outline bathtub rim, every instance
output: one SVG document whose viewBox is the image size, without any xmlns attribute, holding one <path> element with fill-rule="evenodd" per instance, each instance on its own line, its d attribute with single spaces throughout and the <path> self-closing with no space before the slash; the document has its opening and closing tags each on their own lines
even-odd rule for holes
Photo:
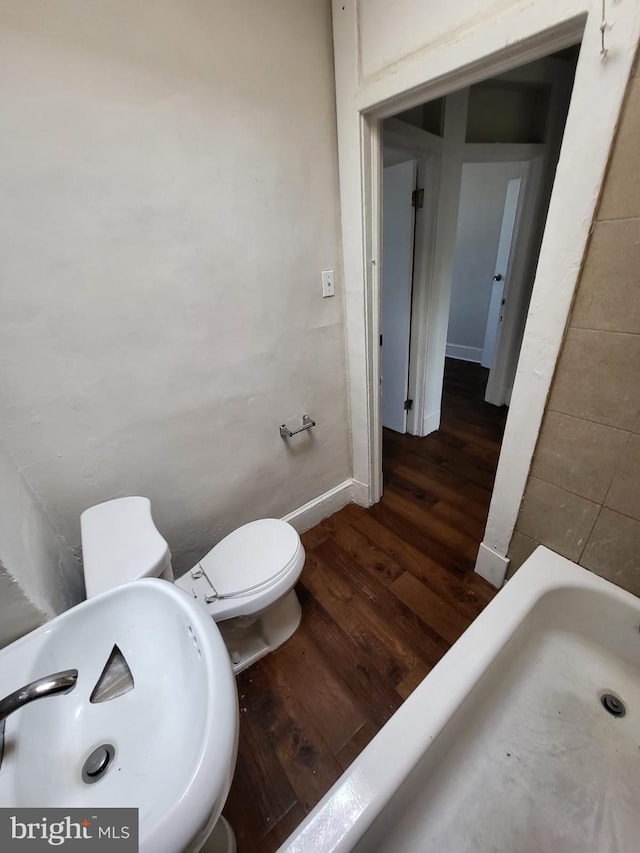
<svg viewBox="0 0 640 853">
<path fill-rule="evenodd" d="M 572 588 L 592 591 L 638 610 L 639 601 L 637 597 L 543 546 L 539 546 L 518 571 L 460 637 L 294 831 L 278 849 L 278 853 L 348 853 L 363 836 L 488 669 L 491 664 L 542 598 L 552 591 Z M 414 736 L 409 740 L 405 734 L 413 730 Z"/>
</svg>

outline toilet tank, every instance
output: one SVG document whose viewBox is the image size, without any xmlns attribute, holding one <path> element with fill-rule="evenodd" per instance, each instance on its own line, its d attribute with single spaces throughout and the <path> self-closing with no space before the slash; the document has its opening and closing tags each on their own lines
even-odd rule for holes
<svg viewBox="0 0 640 853">
<path fill-rule="evenodd" d="M 149 499 L 137 495 L 112 500 L 90 507 L 81 514 L 81 533 L 84 574 L 87 598 L 128 582 L 145 577 L 162 577 L 168 580 L 173 580 L 170 551 L 167 543 L 154 524 Z"/>
</svg>

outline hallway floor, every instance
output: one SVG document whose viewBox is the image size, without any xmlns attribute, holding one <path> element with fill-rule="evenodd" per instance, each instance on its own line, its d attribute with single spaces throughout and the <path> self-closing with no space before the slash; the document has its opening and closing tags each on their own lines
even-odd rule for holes
<svg viewBox="0 0 640 853">
<path fill-rule="evenodd" d="M 286 645 L 237 677 L 240 706 L 240 739 L 236 773 L 224 812 L 235 830 L 239 853 L 274 852 L 496 593 L 472 568 L 483 533 L 507 410 L 483 403 L 487 371 L 477 365 L 447 359 L 441 429 L 425 439 L 384 431 L 385 490 L 382 502 L 366 510 L 352 503 L 302 536 L 308 557 L 297 590 L 304 610 L 301 626 Z"/>
</svg>

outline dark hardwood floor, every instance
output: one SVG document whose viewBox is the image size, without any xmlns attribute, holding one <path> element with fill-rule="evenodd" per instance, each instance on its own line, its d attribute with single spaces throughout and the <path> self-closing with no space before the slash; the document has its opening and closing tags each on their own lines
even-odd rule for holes
<svg viewBox="0 0 640 853">
<path fill-rule="evenodd" d="M 297 590 L 304 610 L 300 628 L 284 646 L 239 676 L 240 738 L 236 773 L 224 812 L 235 830 L 239 853 L 265 853 L 275 851 L 496 593 L 472 570 L 488 510 L 506 412 L 483 403 L 487 371 L 477 365 L 447 360 L 440 431 L 423 439 L 384 431 L 384 498 L 369 510 L 351 504 L 302 536 L 308 557 Z"/>
</svg>

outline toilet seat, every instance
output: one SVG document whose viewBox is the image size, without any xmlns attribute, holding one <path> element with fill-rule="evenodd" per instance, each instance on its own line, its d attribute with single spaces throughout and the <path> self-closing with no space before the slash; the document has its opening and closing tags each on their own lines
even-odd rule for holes
<svg viewBox="0 0 640 853">
<path fill-rule="evenodd" d="M 291 589 L 302 569 L 304 562 L 304 550 L 297 532 L 286 522 L 276 519 L 262 519 L 244 525 L 232 532 L 219 543 L 189 572 L 178 580 L 177 584 L 202 601 L 216 622 L 240 615 L 247 616 L 259 613 Z"/>
<path fill-rule="evenodd" d="M 278 519 L 261 519 L 244 525 L 230 533 L 207 554 L 198 564 L 205 571 L 221 599 L 247 595 L 272 584 L 283 574 L 287 572 L 296 558 L 300 541 L 297 532 L 288 524 Z"/>
</svg>

